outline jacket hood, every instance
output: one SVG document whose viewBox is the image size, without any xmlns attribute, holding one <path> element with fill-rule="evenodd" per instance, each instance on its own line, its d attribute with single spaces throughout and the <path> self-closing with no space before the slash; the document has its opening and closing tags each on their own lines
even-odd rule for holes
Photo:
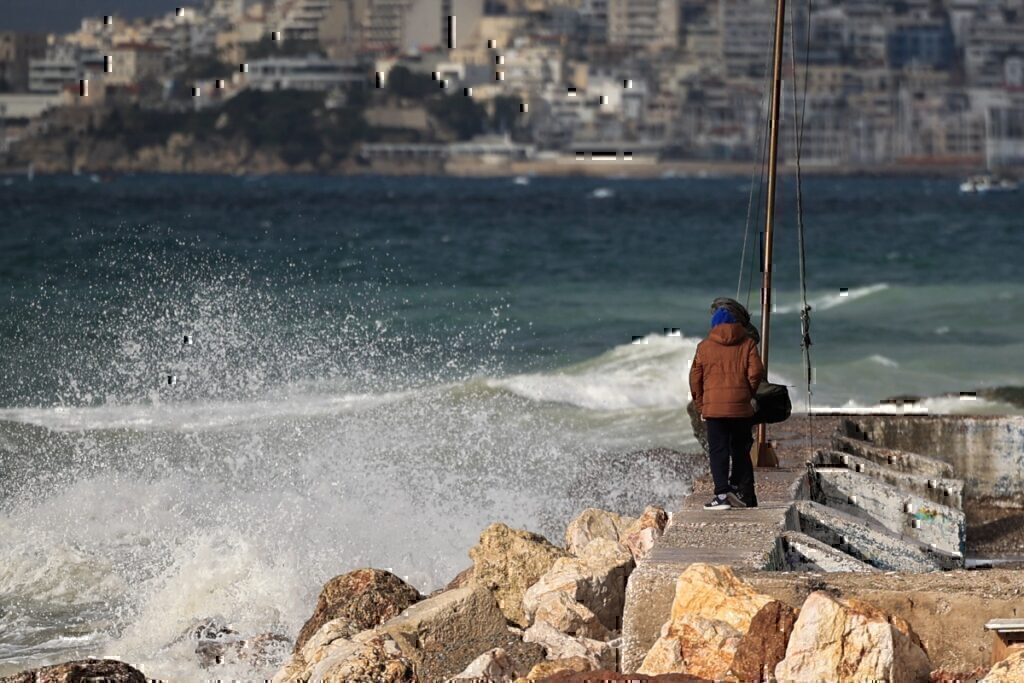
<svg viewBox="0 0 1024 683">
<path fill-rule="evenodd" d="M 715 326 L 708 335 L 708 339 L 715 342 L 723 345 L 730 346 L 739 344 L 748 337 L 747 333 L 743 325 L 739 323 L 724 323 Z"/>
</svg>

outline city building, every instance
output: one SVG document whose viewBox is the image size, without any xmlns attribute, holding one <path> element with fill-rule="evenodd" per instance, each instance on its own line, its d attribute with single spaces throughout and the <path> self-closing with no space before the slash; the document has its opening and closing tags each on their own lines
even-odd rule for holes
<svg viewBox="0 0 1024 683">
<path fill-rule="evenodd" d="M 247 88 L 265 91 L 285 90 L 328 91 L 351 86 L 366 84 L 369 80 L 365 68 L 355 60 L 333 60 L 313 55 L 305 57 L 285 57 L 256 60 L 248 63 L 248 72 L 246 76 Z"/>
<path fill-rule="evenodd" d="M 608 0 L 607 9 L 607 40 L 610 45 L 618 45 L 653 50 L 676 47 L 678 43 L 679 23 L 679 0 Z"/>
<path fill-rule="evenodd" d="M 153 44 L 133 43 L 114 45 L 111 56 L 111 69 L 109 73 L 104 74 L 104 82 L 109 85 L 122 86 L 141 83 L 148 80 L 158 80 L 167 74 L 166 52 L 164 48 Z"/>
<path fill-rule="evenodd" d="M 47 46 L 46 36 L 38 33 L 3 31 L 0 35 L 0 91 L 24 92 L 28 90 L 29 78 L 29 60 L 41 58 L 45 55 Z"/>
</svg>

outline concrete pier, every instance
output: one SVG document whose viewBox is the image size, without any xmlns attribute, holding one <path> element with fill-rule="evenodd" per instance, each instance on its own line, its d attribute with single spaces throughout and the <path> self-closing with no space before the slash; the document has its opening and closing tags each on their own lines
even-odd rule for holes
<svg viewBox="0 0 1024 683">
<path fill-rule="evenodd" d="M 1015 489 L 1018 484 L 1007 476 L 1004 461 L 1019 462 L 1015 445 L 1024 441 L 1024 422 L 987 420 L 989 434 L 972 419 L 966 431 L 976 434 L 978 443 L 993 445 L 995 463 L 979 464 L 981 446 L 964 443 L 964 430 L 957 430 L 958 418 L 923 418 L 903 426 L 904 417 L 816 416 L 811 427 L 803 416 L 769 430 L 780 460 L 780 467 L 755 471 L 760 508 L 705 512 L 701 507 L 713 490 L 707 478 L 695 481 L 694 492 L 672 516 L 670 524 L 649 555 L 638 564 L 628 582 L 622 629 L 621 672 L 636 672 L 670 614 L 677 579 L 689 564 L 700 562 L 729 565 L 740 572 L 800 576 L 799 572 L 873 574 L 881 571 L 912 573 L 962 569 L 965 564 L 967 525 L 963 501 L 972 491 L 984 494 Z M 959 433 L 950 441 L 968 450 L 969 457 L 943 448 L 941 439 Z M 972 475 L 965 487 L 963 469 Z"/>
</svg>

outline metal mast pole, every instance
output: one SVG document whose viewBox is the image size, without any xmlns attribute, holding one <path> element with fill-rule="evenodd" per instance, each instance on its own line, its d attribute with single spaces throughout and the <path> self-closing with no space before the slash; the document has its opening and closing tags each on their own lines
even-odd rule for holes
<svg viewBox="0 0 1024 683">
<path fill-rule="evenodd" d="M 772 265 L 779 134 L 785 14 L 785 0 L 777 0 L 776 5 L 774 50 L 773 59 L 773 85 L 770 112 L 769 165 L 767 192 L 766 223 L 764 237 L 763 274 L 761 294 L 762 315 L 761 320 L 761 356 L 767 377 L 768 360 L 769 356 Z M 754 464 L 758 466 L 777 466 L 777 458 L 767 442 L 767 429 L 765 424 L 759 424 L 757 431 Z"/>
</svg>

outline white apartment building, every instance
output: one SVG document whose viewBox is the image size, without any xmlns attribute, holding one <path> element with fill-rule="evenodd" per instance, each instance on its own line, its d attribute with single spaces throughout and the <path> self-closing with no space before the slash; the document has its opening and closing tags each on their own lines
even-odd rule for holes
<svg viewBox="0 0 1024 683">
<path fill-rule="evenodd" d="M 265 91 L 284 90 L 329 91 L 355 84 L 365 83 L 368 77 L 359 63 L 353 60 L 332 60 L 312 55 L 305 57 L 286 57 L 257 60 L 249 63 L 246 79 L 249 88 Z"/>
</svg>

